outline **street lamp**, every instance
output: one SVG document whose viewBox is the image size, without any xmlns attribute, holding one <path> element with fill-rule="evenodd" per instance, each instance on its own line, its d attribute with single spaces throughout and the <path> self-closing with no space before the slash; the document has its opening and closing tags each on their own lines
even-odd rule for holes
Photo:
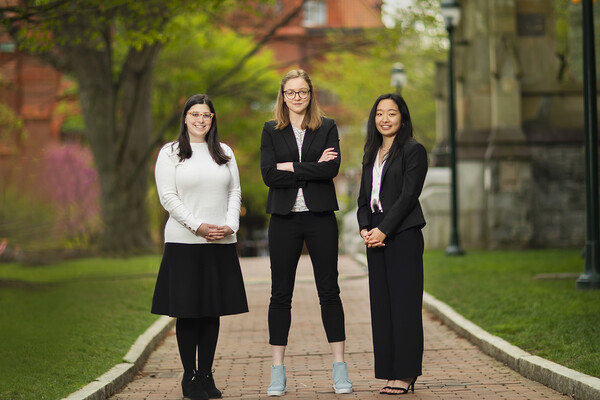
<svg viewBox="0 0 600 400">
<path fill-rule="evenodd" d="M 598 131 L 596 96 L 597 91 L 596 84 L 596 70 L 593 13 L 592 0 L 584 0 L 582 7 L 583 17 L 584 95 L 585 124 L 586 138 L 585 146 L 586 152 L 586 209 L 587 235 L 585 249 L 585 272 L 577 279 L 576 286 L 580 289 L 600 289 L 600 224 L 598 188 Z"/>
<path fill-rule="evenodd" d="M 394 63 L 391 71 L 391 75 L 390 86 L 395 87 L 397 94 L 401 94 L 401 89 L 406 85 L 407 79 L 405 71 L 402 63 Z"/>
<path fill-rule="evenodd" d="M 454 77 L 453 68 L 453 34 L 454 30 L 459 23 L 461 14 L 460 4 L 455 0 L 442 0 L 441 7 L 441 12 L 448 34 L 449 42 L 448 61 L 447 65 L 448 75 L 448 101 L 449 143 L 450 151 L 449 158 L 451 173 L 451 189 L 450 202 L 451 210 L 450 243 L 444 252 L 448 255 L 463 255 L 464 253 L 460 246 L 458 228 L 457 174 L 456 167 L 456 142 L 455 138 L 456 130 L 456 115 Z"/>
</svg>

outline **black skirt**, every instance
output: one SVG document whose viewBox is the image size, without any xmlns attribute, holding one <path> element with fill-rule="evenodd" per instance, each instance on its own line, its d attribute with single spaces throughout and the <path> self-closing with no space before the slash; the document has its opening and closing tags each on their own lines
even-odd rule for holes
<svg viewBox="0 0 600 400">
<path fill-rule="evenodd" d="M 166 243 L 155 288 L 151 310 L 153 314 L 165 315 L 181 318 L 190 318 L 211 317 L 236 314 L 248 312 L 248 307 L 244 284 L 235 244 L 194 244 Z"/>
</svg>

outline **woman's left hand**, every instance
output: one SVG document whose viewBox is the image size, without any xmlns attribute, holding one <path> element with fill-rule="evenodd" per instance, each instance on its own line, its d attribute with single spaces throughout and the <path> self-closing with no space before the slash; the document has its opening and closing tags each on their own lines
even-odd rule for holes
<svg viewBox="0 0 600 400">
<path fill-rule="evenodd" d="M 326 148 L 318 161 L 319 162 L 325 162 L 333 160 L 337 158 L 338 154 L 335 150 L 334 148 Z"/>
<path fill-rule="evenodd" d="M 374 228 L 368 232 L 368 238 L 367 243 L 366 243 L 368 247 L 384 247 L 385 245 L 384 241 L 386 238 L 388 236 L 377 228 Z"/>
</svg>

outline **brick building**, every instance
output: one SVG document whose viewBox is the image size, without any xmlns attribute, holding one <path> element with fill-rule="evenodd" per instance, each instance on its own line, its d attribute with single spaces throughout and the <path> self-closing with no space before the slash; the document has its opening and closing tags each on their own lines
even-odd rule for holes
<svg viewBox="0 0 600 400">
<path fill-rule="evenodd" d="M 56 112 L 61 88 L 62 74 L 38 59 L 16 50 L 12 41 L 8 35 L 0 35 L 0 106 L 3 107 L 0 122 L 0 179 L 5 182 L 12 178 L 13 184 L 16 179 L 21 179 L 16 170 L 24 159 L 35 159 L 41 150 L 49 144 L 59 142 L 62 119 Z M 22 127 L 12 130 L 10 120 L 22 120 Z"/>
<path fill-rule="evenodd" d="M 238 11 L 230 19 L 235 28 L 241 32 L 253 34 L 259 39 L 263 38 L 273 27 L 277 28 L 267 44 L 268 48 L 274 51 L 275 57 L 283 70 L 293 66 L 297 66 L 310 71 L 310 60 L 322 56 L 326 51 L 330 50 L 327 41 L 327 36 L 333 32 L 341 34 L 350 41 L 363 39 L 361 34 L 362 29 L 383 28 L 382 15 L 383 0 L 275 0 L 271 5 L 259 4 L 255 6 L 257 13 Z M 297 10 L 289 22 L 278 27 L 278 25 Z"/>
</svg>

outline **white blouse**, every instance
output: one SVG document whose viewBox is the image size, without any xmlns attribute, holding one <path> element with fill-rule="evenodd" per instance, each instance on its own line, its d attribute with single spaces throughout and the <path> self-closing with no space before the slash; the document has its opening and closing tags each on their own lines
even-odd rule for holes
<svg viewBox="0 0 600 400">
<path fill-rule="evenodd" d="M 371 203 L 371 209 L 373 213 L 384 212 L 379 198 L 380 194 L 380 190 L 382 174 L 384 166 L 387 160 L 387 154 L 382 162 L 383 163 L 379 164 L 379 160 L 380 150 L 378 150 L 376 158 L 373 166 L 372 177 Z"/>
<path fill-rule="evenodd" d="M 293 212 L 299 212 L 310 211 L 306 205 L 304 197 L 302 188 L 299 188 L 297 194 L 295 202 L 291 210 Z M 300 161 L 302 157 L 302 148 L 306 130 L 303 130 L 292 126 L 293 130 L 295 136 L 298 149 L 299 157 Z"/>
<path fill-rule="evenodd" d="M 241 204 L 241 189 L 238 169 L 232 149 L 223 143 L 221 145 L 225 153 L 230 159 L 226 164 L 218 165 L 211 157 L 206 143 L 191 143 L 192 157 L 179 162 L 178 144 L 167 143 L 160 149 L 155 168 L 155 177 L 159 200 L 169 215 L 164 232 L 165 242 L 195 244 L 218 243 L 225 244 L 237 242 L 236 233 L 239 228 L 239 219 Z M 202 223 L 228 226 L 235 232 L 220 240 L 208 242 L 204 237 L 196 235 L 196 231 Z"/>
</svg>

